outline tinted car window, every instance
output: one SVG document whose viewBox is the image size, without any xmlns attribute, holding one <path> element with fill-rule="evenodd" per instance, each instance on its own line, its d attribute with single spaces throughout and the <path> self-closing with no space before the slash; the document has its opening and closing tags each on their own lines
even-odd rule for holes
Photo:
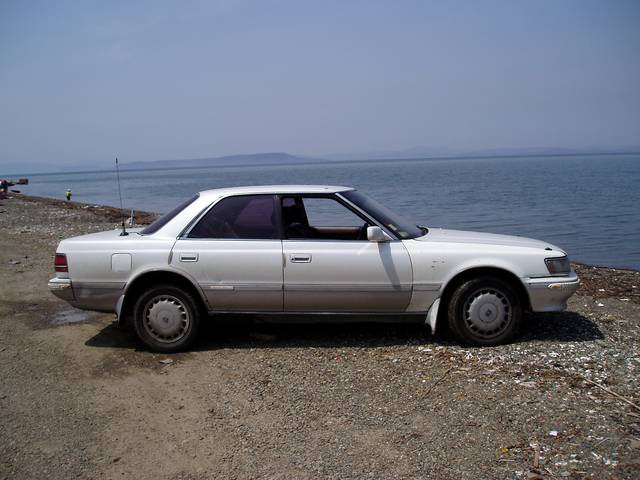
<svg viewBox="0 0 640 480">
<path fill-rule="evenodd" d="M 199 195 L 196 195 L 188 199 L 177 206 L 172 210 L 159 218 L 144 229 L 139 233 L 146 235 L 152 234 L 156 232 L 164 226 L 178 214 L 197 199 Z"/>
<path fill-rule="evenodd" d="M 192 238 L 208 238 L 229 239 L 233 238 L 244 239 L 272 239 L 279 238 L 274 213 L 274 200 L 272 196 L 236 196 L 223 199 L 207 212 L 191 231 L 187 237 Z"/>
</svg>

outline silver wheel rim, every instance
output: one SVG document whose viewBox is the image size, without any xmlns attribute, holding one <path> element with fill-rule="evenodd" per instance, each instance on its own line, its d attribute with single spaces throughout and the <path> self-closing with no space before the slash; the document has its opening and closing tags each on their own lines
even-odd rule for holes
<svg viewBox="0 0 640 480">
<path fill-rule="evenodd" d="M 183 338 L 186 334 L 189 328 L 190 322 L 190 317 L 187 308 L 181 300 L 171 295 L 158 295 L 150 300 L 145 306 L 143 315 L 144 327 L 147 333 L 155 340 L 162 343 L 173 343 Z"/>
<path fill-rule="evenodd" d="M 464 305 L 464 318 L 467 328 L 475 335 L 484 339 L 489 339 L 500 335 L 507 329 L 511 322 L 513 311 L 510 301 L 503 293 L 495 289 L 487 288 L 478 290 L 468 297 Z"/>
</svg>

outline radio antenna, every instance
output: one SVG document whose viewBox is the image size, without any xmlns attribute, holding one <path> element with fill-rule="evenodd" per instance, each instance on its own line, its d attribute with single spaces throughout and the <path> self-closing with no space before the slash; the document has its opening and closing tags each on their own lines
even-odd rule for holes
<svg viewBox="0 0 640 480">
<path fill-rule="evenodd" d="M 120 205 L 120 208 L 122 216 L 122 230 L 120 234 L 120 236 L 127 236 L 128 232 L 126 231 L 125 222 L 125 216 L 124 212 L 123 205 L 121 190 L 120 178 L 119 173 L 119 169 L 118 158 L 116 157 L 115 161 L 116 165 L 116 169 L 118 189 Z"/>
</svg>

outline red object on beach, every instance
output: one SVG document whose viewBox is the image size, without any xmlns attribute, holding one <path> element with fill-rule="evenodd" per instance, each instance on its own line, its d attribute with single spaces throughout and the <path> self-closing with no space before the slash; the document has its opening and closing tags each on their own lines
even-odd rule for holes
<svg viewBox="0 0 640 480">
<path fill-rule="evenodd" d="M 67 259 L 65 254 L 56 253 L 55 258 L 54 264 L 56 273 L 57 272 L 68 272 L 68 268 Z"/>
</svg>

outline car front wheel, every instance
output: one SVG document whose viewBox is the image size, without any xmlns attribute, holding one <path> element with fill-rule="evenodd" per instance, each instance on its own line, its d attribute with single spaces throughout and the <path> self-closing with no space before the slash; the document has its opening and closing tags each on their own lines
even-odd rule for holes
<svg viewBox="0 0 640 480">
<path fill-rule="evenodd" d="M 448 317 L 450 329 L 462 343 L 472 346 L 491 346 L 508 343 L 518 331 L 523 315 L 521 302 L 515 290 L 507 283 L 501 279 L 492 277 L 482 277 L 467 281 L 457 287 L 452 296 L 448 306 Z"/>
<path fill-rule="evenodd" d="M 179 288 L 167 285 L 152 287 L 141 295 L 134 307 L 134 324 L 137 335 L 143 343 L 147 345 L 153 351 L 170 353 L 184 350 L 194 342 L 200 322 L 200 313 L 197 300 L 189 293 Z"/>
</svg>

